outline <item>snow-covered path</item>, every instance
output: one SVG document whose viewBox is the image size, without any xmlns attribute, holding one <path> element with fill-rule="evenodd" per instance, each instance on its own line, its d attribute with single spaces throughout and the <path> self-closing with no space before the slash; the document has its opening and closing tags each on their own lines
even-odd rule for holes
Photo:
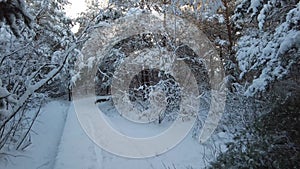
<svg viewBox="0 0 300 169">
<path fill-rule="evenodd" d="M 33 136 L 33 143 L 24 153 L 14 152 L 14 154 L 23 155 L 15 158 L 10 156 L 9 161 L 2 160 L 0 163 L 0 169 L 121 169 L 163 169 L 167 168 L 174 169 L 185 169 L 189 168 L 197 169 L 204 168 L 210 160 L 214 159 L 218 153 L 215 151 L 224 146 L 226 139 L 221 137 L 225 133 L 219 133 L 213 136 L 215 141 L 204 144 L 198 143 L 190 134 L 178 145 L 169 151 L 156 157 L 140 159 L 133 159 L 120 157 L 103 150 L 93 143 L 81 127 L 74 109 L 74 105 L 64 101 L 52 101 L 43 108 L 43 112 L 34 126 L 33 131 L 39 134 Z M 121 117 L 110 103 L 106 102 L 100 104 L 102 110 L 106 115 L 110 123 L 116 130 L 134 137 L 144 137 L 148 135 L 158 134 L 168 127 L 168 123 L 159 125 L 154 123 L 143 127 L 144 124 L 135 124 Z"/>
<path fill-rule="evenodd" d="M 71 106 L 69 110 L 65 126 L 61 140 L 61 142 L 58 148 L 58 152 L 54 169 L 97 169 L 102 167 L 98 165 L 97 159 L 98 161 L 97 156 L 95 152 L 95 148 L 93 142 L 90 140 L 81 127 L 77 119 L 76 114 L 74 110 L 74 106 Z"/>
<path fill-rule="evenodd" d="M 220 138 L 212 144 L 199 144 L 190 134 L 177 146 L 164 154 L 151 158 L 137 159 L 133 159 L 121 157 L 115 155 L 101 149 L 88 137 L 81 127 L 74 110 L 74 106 L 70 107 L 64 131 L 56 160 L 56 163 L 54 169 L 118 169 L 122 168 L 127 169 L 162 169 L 170 167 L 175 169 L 174 166 L 178 169 L 194 168 L 195 169 L 203 168 L 207 165 L 209 160 L 213 159 L 217 155 L 216 150 L 218 146 L 223 145 L 223 141 L 220 134 L 214 138 Z M 101 103 L 104 113 L 105 111 L 112 126 L 121 132 L 131 135 L 139 136 L 144 135 L 145 131 L 152 134 L 159 132 L 167 126 L 161 126 L 162 128 L 157 127 L 157 124 L 153 124 L 145 130 L 146 129 L 136 124 L 132 123 L 121 117 L 109 103 Z"/>
<path fill-rule="evenodd" d="M 57 148 L 60 142 L 60 140 L 65 123 L 66 117 L 69 107 L 69 102 L 65 101 L 51 101 L 44 106 L 41 111 L 40 115 L 37 120 L 33 126 L 31 134 L 32 138 L 32 144 L 23 152 L 10 152 L 18 157 L 8 157 L 0 160 L 0 168 L 3 169 L 53 169 L 55 161 L 55 157 L 57 153 Z"/>
</svg>

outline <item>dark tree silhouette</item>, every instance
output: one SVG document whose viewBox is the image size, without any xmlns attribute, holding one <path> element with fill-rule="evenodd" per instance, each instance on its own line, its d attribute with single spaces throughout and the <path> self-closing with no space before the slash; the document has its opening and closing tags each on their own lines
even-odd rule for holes
<svg viewBox="0 0 300 169">
<path fill-rule="evenodd" d="M 0 0 L 0 22 L 3 22 L 10 26 L 10 28 L 14 34 L 15 36 L 19 37 L 20 35 L 20 29 L 17 21 L 20 20 L 24 22 L 27 27 L 31 28 L 32 18 L 28 12 L 26 11 L 25 4 L 24 0 Z"/>
</svg>

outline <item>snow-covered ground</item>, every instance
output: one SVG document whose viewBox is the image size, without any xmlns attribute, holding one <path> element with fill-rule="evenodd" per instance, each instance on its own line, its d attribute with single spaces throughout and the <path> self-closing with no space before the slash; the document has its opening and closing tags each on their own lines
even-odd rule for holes
<svg viewBox="0 0 300 169">
<path fill-rule="evenodd" d="M 73 104 L 68 104 L 64 101 L 54 101 L 49 103 L 44 107 L 43 112 L 34 127 L 34 132 L 39 134 L 33 136 L 33 144 L 23 153 L 18 153 L 21 157 L 9 157 L 10 161 L 1 161 L 0 166 L 1 169 L 74 169 L 118 169 L 122 168 L 127 169 L 163 169 L 167 168 L 174 169 L 184 169 L 191 168 L 195 169 L 204 168 L 208 162 L 216 157 L 220 149 L 224 149 L 224 142 L 228 141 L 224 133 L 219 133 L 212 136 L 214 141 L 209 141 L 205 144 L 201 144 L 190 134 L 178 145 L 166 153 L 151 158 L 135 159 L 126 158 L 115 155 L 101 149 L 88 137 L 81 127 L 76 115 Z M 143 137 L 157 134 L 166 129 L 171 124 L 148 124 L 142 128 L 142 124 L 136 124 L 125 119 L 120 116 L 110 102 L 102 102 L 99 106 L 106 115 L 108 121 L 115 129 L 134 137 Z"/>
<path fill-rule="evenodd" d="M 0 168 L 3 169 L 52 169 L 54 165 L 55 157 L 57 153 L 58 147 L 64 126 L 66 117 L 69 107 L 69 103 L 65 101 L 51 101 L 44 106 L 41 111 L 40 115 L 34 125 L 31 132 L 32 140 L 32 144 L 23 152 L 10 152 L 9 155 L 4 158 L 0 158 Z"/>
</svg>

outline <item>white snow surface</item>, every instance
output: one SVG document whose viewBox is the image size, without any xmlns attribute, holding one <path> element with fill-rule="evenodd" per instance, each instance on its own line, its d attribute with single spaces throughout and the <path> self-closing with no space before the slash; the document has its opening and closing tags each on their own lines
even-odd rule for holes
<svg viewBox="0 0 300 169">
<path fill-rule="evenodd" d="M 5 158 L 0 158 L 0 168 L 3 169 L 52 169 L 55 161 L 55 157 L 57 153 L 57 148 L 60 142 L 60 140 L 64 126 L 67 111 L 69 107 L 69 103 L 65 101 L 51 101 L 42 108 L 41 113 L 34 125 L 31 132 L 32 140 L 32 144 L 23 152 L 11 152 L 7 153 L 17 157 L 9 156 Z"/>
<path fill-rule="evenodd" d="M 88 137 L 81 127 L 74 110 L 74 106 L 65 101 L 51 101 L 43 109 L 42 113 L 35 124 L 33 130 L 36 134 L 33 133 L 33 143 L 25 152 L 10 152 L 19 157 L 10 157 L 6 160 L 0 158 L 0 168 L 3 169 L 90 169 L 159 169 L 169 168 L 184 169 L 189 168 L 198 169 L 203 168 L 220 153 L 220 150 L 224 151 L 226 149 L 224 143 L 229 141 L 227 134 L 222 132 L 214 134 L 210 140 L 204 144 L 200 144 L 197 139 L 193 138 L 191 133 L 176 147 L 165 153 L 151 158 L 137 159 L 133 159 L 117 156 L 101 149 Z M 98 105 L 105 114 L 108 121 L 113 127 L 123 133 L 136 137 L 146 137 L 150 135 L 154 135 L 159 133 L 166 129 L 170 124 L 170 122 L 159 124 L 151 123 L 143 127 L 142 124 L 134 123 L 122 118 L 110 102 L 103 102 Z"/>
</svg>

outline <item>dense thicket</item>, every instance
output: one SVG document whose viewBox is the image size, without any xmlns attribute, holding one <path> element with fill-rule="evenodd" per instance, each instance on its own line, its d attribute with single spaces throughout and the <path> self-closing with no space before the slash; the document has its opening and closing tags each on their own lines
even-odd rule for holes
<svg viewBox="0 0 300 169">
<path fill-rule="evenodd" d="M 48 96 L 54 97 L 63 96 L 71 90 L 72 84 L 81 78 L 81 70 L 89 68 L 91 60 L 81 55 L 80 50 L 87 39 L 92 38 L 92 32 L 115 22 L 120 18 L 135 14 L 156 12 L 162 15 L 162 23 L 166 24 L 168 15 L 176 15 L 198 26 L 214 45 L 223 64 L 226 76 L 222 85 L 227 88 L 228 95 L 226 112 L 232 112 L 232 116 L 226 116 L 222 122 L 224 130 L 231 133 L 235 136 L 233 141 L 229 143 L 227 151 L 223 153 L 211 164 L 211 168 L 299 168 L 299 117 L 300 79 L 299 75 L 300 69 L 300 3 L 296 0 L 242 0 L 238 1 L 228 0 L 156 0 L 114 0 L 104 7 L 100 6 L 98 0 L 89 1 L 88 11 L 82 14 L 73 21 L 66 17 L 64 10 L 67 0 L 26 0 L 0 0 L 0 151 L 14 149 L 25 149 L 30 143 L 30 130 L 40 111 L 32 112 L 33 108 L 40 107 L 44 99 Z M 110 80 L 113 76 L 113 71 L 123 59 L 135 51 L 139 51 L 155 47 L 169 51 L 177 48 L 175 38 L 167 35 L 163 31 L 159 34 L 142 34 L 129 37 L 113 44 L 108 54 L 100 65 L 95 83 L 99 83 L 98 94 L 109 94 Z M 148 104 L 150 91 L 154 86 L 167 84 L 158 82 L 157 71 L 150 70 L 142 72 L 135 77 L 131 84 L 131 100 L 141 100 Z M 183 49 L 180 54 L 190 56 L 191 65 L 201 65 L 197 57 L 187 47 Z M 202 65 L 193 67 L 193 72 L 200 81 L 206 78 Z M 80 28 L 76 35 L 70 31 L 73 23 L 80 23 Z M 174 97 L 178 97 L 177 85 L 173 85 L 174 91 L 168 91 L 170 96 L 174 92 Z M 82 62 L 77 68 L 73 69 L 75 60 Z M 146 78 L 145 74 L 153 74 Z M 153 81 L 148 80 L 155 75 Z M 204 90 L 210 90 L 206 85 Z M 148 90 L 139 92 L 140 89 Z M 161 78 L 169 80 L 173 78 Z"/>
</svg>

